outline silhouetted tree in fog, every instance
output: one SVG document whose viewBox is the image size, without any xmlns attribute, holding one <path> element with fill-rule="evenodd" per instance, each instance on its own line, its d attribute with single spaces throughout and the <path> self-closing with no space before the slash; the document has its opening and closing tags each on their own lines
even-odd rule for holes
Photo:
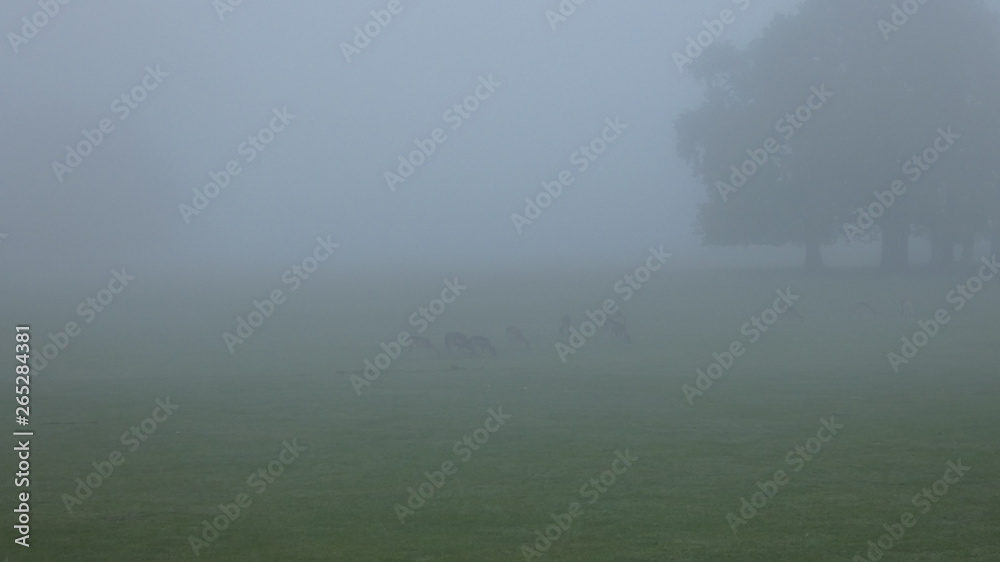
<svg viewBox="0 0 1000 562">
<path fill-rule="evenodd" d="M 955 244 L 962 244 L 962 256 L 969 257 L 976 238 L 995 236 L 993 226 L 1000 221 L 998 152 L 1000 137 L 1000 23 L 983 1 L 925 3 L 903 20 L 888 0 L 806 0 L 794 15 L 780 16 L 742 51 L 723 43 L 712 45 L 686 68 L 705 89 L 705 102 L 677 118 L 678 150 L 706 189 L 710 200 L 701 206 L 695 227 L 706 245 L 783 244 L 794 243 L 806 246 L 806 267 L 822 267 L 821 246 L 840 239 L 880 239 L 884 268 L 901 269 L 908 266 L 908 240 L 913 233 L 931 238 L 934 264 L 942 266 L 953 264 Z"/>
</svg>

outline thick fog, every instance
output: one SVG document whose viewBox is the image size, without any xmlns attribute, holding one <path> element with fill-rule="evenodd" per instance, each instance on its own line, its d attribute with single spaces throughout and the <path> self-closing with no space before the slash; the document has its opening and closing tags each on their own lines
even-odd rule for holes
<svg viewBox="0 0 1000 562">
<path fill-rule="evenodd" d="M 406 4 L 363 50 L 344 48 L 370 19 L 374 5 L 335 6 L 320 2 L 284 6 L 246 3 L 231 9 L 188 3 L 70 4 L 4 58 L 3 216 L 4 283 L 24 285 L 51 278 L 63 283 L 125 264 L 148 275 L 200 275 L 267 271 L 308 250 L 314 237 L 330 235 L 341 244 L 337 266 L 354 270 L 445 267 L 461 264 L 530 268 L 545 264 L 620 263 L 643 253 L 650 244 L 665 244 L 682 257 L 698 248 L 691 230 L 696 203 L 705 196 L 675 152 L 676 138 L 670 124 L 679 111 L 699 103 L 697 84 L 669 58 L 698 23 L 732 3 L 718 2 L 587 4 L 563 20 L 547 21 L 543 7 L 531 2 Z M 725 33 L 728 40 L 748 41 L 780 10 L 792 10 L 795 1 L 754 2 Z M 518 231 L 511 218 L 563 170 L 571 170 L 575 180 L 542 215 Z M 447 137 L 415 172 L 391 190 L 385 176 L 439 127 Z M 198 214 L 183 214 L 179 205 L 195 206 L 196 194 L 233 159 L 242 171 Z M 570 158 L 604 130 L 608 118 L 628 128 L 583 170 Z M 105 118 L 113 130 L 69 173 L 52 169 Z M 276 109 L 295 117 L 254 160 L 245 140 L 269 125 Z M 0 11 L 15 32 L 25 7 L 9 2 Z M 449 111 L 478 90 L 484 98 L 472 113 Z M 151 88 L 141 101 L 120 100 L 145 82 Z M 481 89 L 481 78 L 497 85 Z"/>
<path fill-rule="evenodd" d="M 996 531 L 996 252 L 1000 245 L 1000 0 L 580 0 L 297 2 L 105 2 L 18 0 L 0 4 L 0 331 L 17 374 L 32 377 L 14 399 L 36 407 L 13 430 L 31 428 L 31 524 L 39 560 L 176 560 L 209 555 L 226 560 L 751 560 L 1000 560 Z M 935 511 L 904 537 L 893 526 L 922 485 Z M 239 494 L 261 465 L 277 476 L 242 505 Z M 467 434 L 479 445 L 455 463 L 448 447 Z M 145 442 L 114 462 L 130 430 Z M 29 460 L 11 455 L 0 462 L 11 474 Z M 233 500 L 252 517 L 233 517 Z"/>
</svg>

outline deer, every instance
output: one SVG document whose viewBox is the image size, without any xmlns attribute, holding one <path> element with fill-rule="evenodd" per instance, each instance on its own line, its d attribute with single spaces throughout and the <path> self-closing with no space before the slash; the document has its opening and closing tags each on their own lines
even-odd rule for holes
<svg viewBox="0 0 1000 562">
<path fill-rule="evenodd" d="M 874 307 L 866 302 L 862 301 L 855 304 L 855 316 L 860 318 L 869 317 L 874 317 L 878 315 Z"/>
<path fill-rule="evenodd" d="M 429 339 L 421 336 L 412 336 L 411 350 L 423 349 L 431 351 L 439 358 L 441 358 L 441 353 L 439 349 L 435 347 Z"/>
<path fill-rule="evenodd" d="M 561 336 L 569 336 L 572 323 L 572 317 L 569 315 L 564 315 L 562 319 L 562 324 L 560 325 L 559 332 Z"/>
<path fill-rule="evenodd" d="M 900 316 L 912 316 L 915 312 L 913 301 L 908 298 L 903 298 L 898 302 Z"/>
<path fill-rule="evenodd" d="M 459 332 L 450 332 L 445 335 L 445 348 L 447 352 L 452 353 L 452 348 L 459 348 L 467 350 L 471 354 L 475 355 L 475 350 L 469 339 L 463 334 Z"/>
<path fill-rule="evenodd" d="M 518 328 L 514 327 L 506 327 L 506 333 L 507 339 L 509 344 L 512 345 L 516 342 L 520 342 L 524 347 L 526 349 L 530 349 L 530 345 L 528 341 L 523 334 Z"/>
<path fill-rule="evenodd" d="M 605 326 L 615 338 L 622 339 L 627 343 L 631 341 L 625 324 L 618 316 L 613 316 L 608 319 Z"/>
<path fill-rule="evenodd" d="M 484 351 L 490 351 L 494 357 L 497 354 L 495 349 L 487 337 L 477 335 L 469 338 L 468 341 L 469 345 L 474 349 L 478 348 Z"/>
<path fill-rule="evenodd" d="M 785 313 L 788 319 L 793 319 L 799 322 L 805 321 L 803 316 L 802 316 L 794 305 L 789 305 Z"/>
</svg>

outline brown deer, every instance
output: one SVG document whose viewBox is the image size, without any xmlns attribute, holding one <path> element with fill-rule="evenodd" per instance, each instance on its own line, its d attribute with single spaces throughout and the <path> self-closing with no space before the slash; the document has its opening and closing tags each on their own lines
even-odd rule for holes
<svg viewBox="0 0 1000 562">
<path fill-rule="evenodd" d="M 913 301 L 908 298 L 903 298 L 898 302 L 900 316 L 912 316 L 915 312 Z"/>
<path fill-rule="evenodd" d="M 514 327 L 506 327 L 506 333 L 507 339 L 509 344 L 512 345 L 516 342 L 522 343 L 525 349 L 530 349 L 530 345 L 528 341 L 523 334 L 518 328 Z"/>
<path fill-rule="evenodd" d="M 459 332 L 450 332 L 445 335 L 445 349 L 451 355 L 453 348 L 458 348 L 467 350 L 471 354 L 475 355 L 475 350 L 469 339 L 463 334 Z"/>
<path fill-rule="evenodd" d="M 861 318 L 874 317 L 878 315 L 874 307 L 868 303 L 863 301 L 861 302 L 857 302 L 855 306 L 855 316 Z"/>
<path fill-rule="evenodd" d="M 494 357 L 496 354 L 496 350 L 487 337 L 477 335 L 468 338 L 469 345 L 474 349 L 478 348 L 484 351 L 490 351 Z"/>
<path fill-rule="evenodd" d="M 419 349 L 428 350 L 434 353 L 436 357 L 441 358 L 441 351 L 428 339 L 421 336 L 412 336 L 411 350 L 415 350 Z"/>
</svg>

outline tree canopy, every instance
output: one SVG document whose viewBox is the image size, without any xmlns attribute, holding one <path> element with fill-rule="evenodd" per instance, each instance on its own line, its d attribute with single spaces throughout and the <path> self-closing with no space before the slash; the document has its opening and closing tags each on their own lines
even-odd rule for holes
<svg viewBox="0 0 1000 562">
<path fill-rule="evenodd" d="M 709 200 L 700 206 L 696 227 L 706 245 L 784 244 L 794 243 L 806 245 L 806 266 L 822 266 L 820 246 L 837 241 L 881 241 L 883 267 L 900 268 L 908 266 L 908 241 L 912 234 L 930 237 L 936 265 L 952 264 L 956 242 L 969 251 L 975 238 L 990 235 L 1000 223 L 1000 169 L 996 157 L 1000 144 L 1000 22 L 981 0 L 957 3 L 877 0 L 805 0 L 795 14 L 778 16 L 758 38 L 741 50 L 723 42 L 711 45 L 685 68 L 704 88 L 704 103 L 677 118 L 678 150 L 707 192 Z"/>
</svg>

